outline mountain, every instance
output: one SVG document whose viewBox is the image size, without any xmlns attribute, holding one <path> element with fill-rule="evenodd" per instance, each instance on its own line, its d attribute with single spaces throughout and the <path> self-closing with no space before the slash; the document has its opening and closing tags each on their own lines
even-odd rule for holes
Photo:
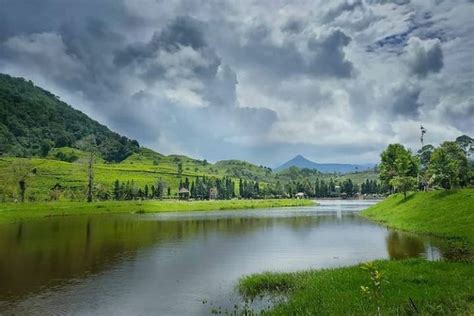
<svg viewBox="0 0 474 316">
<path fill-rule="evenodd" d="M 316 163 L 307 159 L 301 155 L 297 155 L 297 156 L 283 164 L 275 169 L 275 171 L 281 171 L 287 169 L 291 167 L 305 168 L 310 169 L 317 170 L 323 173 L 335 173 L 333 172 L 342 173 L 346 173 L 358 171 L 365 171 L 374 167 L 376 164 L 351 164 L 329 163 Z"/>
<path fill-rule="evenodd" d="M 139 150 L 139 143 L 135 140 L 131 140 L 112 131 L 105 126 L 91 119 L 83 113 L 60 101 L 58 97 L 43 89 L 35 86 L 31 81 L 27 81 L 22 78 L 16 78 L 0 73 L 0 155 L 6 155 L 22 157 L 35 156 L 45 157 L 52 148 L 70 147 L 79 149 L 84 146 L 87 142 L 91 143 L 90 136 L 94 135 L 100 157 L 109 162 L 120 162 Z"/>
</svg>

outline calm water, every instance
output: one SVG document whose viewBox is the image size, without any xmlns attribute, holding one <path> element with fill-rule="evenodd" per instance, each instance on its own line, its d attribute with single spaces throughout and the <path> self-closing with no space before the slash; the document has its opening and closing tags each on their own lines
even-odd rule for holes
<svg viewBox="0 0 474 316">
<path fill-rule="evenodd" d="M 363 201 L 323 201 L 320 206 L 259 211 L 254 210 L 152 215 L 112 215 L 54 218 L 44 219 L 0 226 L 0 314 L 60 314 L 87 315 L 91 314 L 130 315 L 208 315 L 214 305 L 231 308 L 239 300 L 233 289 L 239 277 L 251 273 L 266 271 L 292 271 L 302 269 L 342 266 L 380 258 L 400 258 L 422 256 L 432 259 L 440 258 L 440 253 L 429 239 L 389 230 L 357 216 L 357 212 L 367 207 L 371 202 Z"/>
</svg>

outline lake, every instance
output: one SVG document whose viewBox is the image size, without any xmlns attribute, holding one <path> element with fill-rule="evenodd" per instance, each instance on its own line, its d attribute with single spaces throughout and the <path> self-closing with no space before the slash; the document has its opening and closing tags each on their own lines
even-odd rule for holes
<svg viewBox="0 0 474 316">
<path fill-rule="evenodd" d="M 311 268 L 322 268 L 352 265 L 364 261 L 385 258 L 397 259 L 422 256 L 432 260 L 440 259 L 441 254 L 434 241 L 428 238 L 391 230 L 358 216 L 358 212 L 375 202 L 370 201 L 328 200 L 317 206 L 279 209 L 178 213 L 81 216 L 47 218 L 0 225 L 0 314 L 61 314 L 84 315 L 96 314 L 125 315 L 209 315 L 212 308 L 219 306 L 230 309 L 241 300 L 233 289 L 240 276 L 265 271 L 292 271 Z"/>
</svg>

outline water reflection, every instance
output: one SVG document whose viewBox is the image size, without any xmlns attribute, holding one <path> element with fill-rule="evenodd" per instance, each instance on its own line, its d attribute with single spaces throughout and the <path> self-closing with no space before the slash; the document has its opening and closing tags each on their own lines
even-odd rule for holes
<svg viewBox="0 0 474 316">
<path fill-rule="evenodd" d="M 0 309 L 19 314 L 32 312 L 32 305 L 37 313 L 54 311 L 60 312 L 119 314 L 208 314 L 209 310 L 202 304 L 202 300 L 227 300 L 237 279 L 244 274 L 266 271 L 293 271 L 298 269 L 321 268 L 354 264 L 362 261 L 384 258 L 398 259 L 421 256 L 433 259 L 439 258 L 439 253 L 429 240 L 416 236 L 388 230 L 358 216 L 357 211 L 366 207 L 366 203 L 329 201 L 318 207 L 281 210 L 253 211 L 230 211 L 207 213 L 147 215 L 104 215 L 100 216 L 52 218 L 0 226 Z"/>
<path fill-rule="evenodd" d="M 431 241 L 427 238 L 423 238 L 419 236 L 407 233 L 403 233 L 396 231 L 390 231 L 386 239 L 387 241 L 387 250 L 389 255 L 391 259 L 405 259 L 419 256 L 423 256 L 430 260 L 436 260 L 440 258 L 440 254 L 439 250 L 431 245 Z"/>
</svg>

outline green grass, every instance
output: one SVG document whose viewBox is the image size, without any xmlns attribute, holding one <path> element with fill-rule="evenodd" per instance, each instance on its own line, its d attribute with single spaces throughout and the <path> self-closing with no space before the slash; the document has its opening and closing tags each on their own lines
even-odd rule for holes
<svg viewBox="0 0 474 316">
<path fill-rule="evenodd" d="M 138 201 L 111 201 L 87 203 L 85 202 L 59 202 L 37 203 L 4 203 L 0 204 L 0 222 L 8 222 L 41 217 L 94 214 L 135 213 L 181 212 L 245 209 L 250 209 L 284 207 L 309 206 L 315 203 L 310 200 L 282 199 L 268 199 L 264 200 L 226 200 L 204 201 L 184 201 L 168 200 L 160 201 L 156 200 Z"/>
<path fill-rule="evenodd" d="M 394 195 L 375 205 L 363 211 L 362 215 L 394 228 L 418 233 L 434 235 L 446 238 L 460 238 L 464 240 L 472 247 L 474 246 L 474 189 L 461 189 L 463 190 L 420 192 L 409 195 L 405 200 L 401 194 Z"/>
<path fill-rule="evenodd" d="M 413 306 L 410 301 L 410 297 L 420 314 L 451 315 L 473 312 L 474 292 L 474 270 L 471 264 L 455 262 L 429 262 L 419 259 L 414 259 L 403 261 L 380 261 L 374 262 L 379 270 L 384 272 L 384 278 L 387 282 L 382 283 L 382 297 L 379 301 L 375 301 L 362 294 L 360 287 L 370 285 L 369 274 L 358 266 L 343 268 L 293 273 L 266 273 L 248 276 L 240 280 L 238 287 L 240 294 L 247 299 L 253 299 L 261 295 L 280 296 L 287 299 L 278 303 L 270 310 L 265 312 L 271 315 L 376 315 L 377 306 L 380 306 L 382 315 L 396 315 L 415 314 Z"/>
</svg>

